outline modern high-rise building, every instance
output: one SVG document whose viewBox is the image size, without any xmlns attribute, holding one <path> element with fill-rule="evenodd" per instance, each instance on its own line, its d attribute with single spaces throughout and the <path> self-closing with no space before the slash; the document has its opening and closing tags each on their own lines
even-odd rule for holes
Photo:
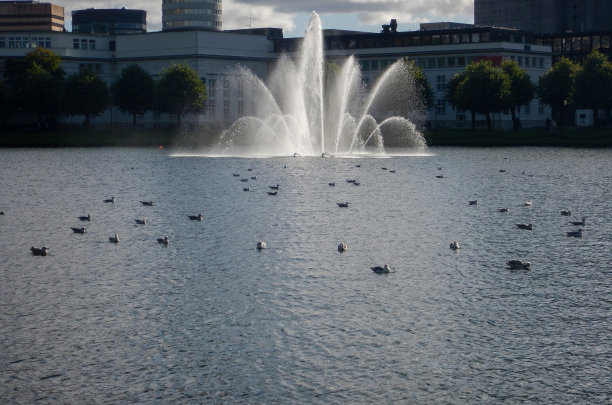
<svg viewBox="0 0 612 405">
<path fill-rule="evenodd" d="M 222 0 L 162 0 L 162 19 L 164 31 L 171 30 L 199 29 L 214 30 L 222 31 Z"/>
<path fill-rule="evenodd" d="M 32 1 L 0 1 L 0 31 L 16 31 L 20 32 L 29 31 L 64 31 L 64 7 L 48 3 L 43 3 Z"/>
<path fill-rule="evenodd" d="M 510 27 L 542 34 L 552 34 L 557 33 L 607 31 L 612 30 L 612 1 L 592 0 L 474 0 L 474 19 L 476 25 L 485 26 Z"/>
</svg>

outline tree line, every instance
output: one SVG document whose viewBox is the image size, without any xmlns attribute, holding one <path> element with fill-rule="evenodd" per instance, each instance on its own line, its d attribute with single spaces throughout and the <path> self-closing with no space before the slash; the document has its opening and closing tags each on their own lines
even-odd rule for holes
<svg viewBox="0 0 612 405">
<path fill-rule="evenodd" d="M 34 116 L 39 127 L 45 128 L 53 125 L 59 116 L 85 116 L 84 125 L 88 127 L 91 117 L 103 113 L 112 104 L 123 112 L 131 115 L 135 125 L 137 115 L 152 111 L 175 115 L 180 126 L 182 115 L 199 111 L 204 105 L 206 98 L 206 87 L 202 80 L 190 66 L 185 64 L 174 64 L 162 71 L 158 80 L 154 80 L 152 76 L 138 65 L 134 64 L 125 67 L 115 81 L 109 86 L 97 75 L 89 69 L 83 69 L 78 73 L 67 76 L 60 66 L 61 58 L 47 49 L 37 48 L 21 59 L 13 59 L 5 62 L 3 80 L 0 80 L 0 111 L 3 121 L 14 114 L 20 114 Z"/>
<path fill-rule="evenodd" d="M 498 112 L 511 112 L 514 130 L 520 128 L 519 112 L 521 107 L 527 105 L 536 97 L 544 104 L 551 106 L 553 119 L 561 126 L 568 123 L 567 111 L 574 108 L 593 109 L 596 123 L 603 121 L 598 118 L 599 112 L 603 111 L 607 120 L 612 106 L 612 64 L 601 52 L 593 51 L 582 64 L 577 64 L 564 57 L 540 77 L 537 84 L 533 83 L 525 70 L 521 69 L 515 61 L 503 61 L 500 67 L 495 67 L 491 61 L 483 60 L 471 63 L 465 70 L 454 75 L 447 84 L 446 96 L 449 103 L 458 110 L 472 112 L 472 129 L 475 129 L 475 114 L 485 114 L 488 129 L 491 129 L 491 114 Z"/>
</svg>

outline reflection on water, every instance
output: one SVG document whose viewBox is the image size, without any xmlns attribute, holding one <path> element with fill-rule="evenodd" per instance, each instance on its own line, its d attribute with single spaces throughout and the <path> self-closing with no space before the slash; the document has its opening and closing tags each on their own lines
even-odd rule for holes
<svg viewBox="0 0 612 405">
<path fill-rule="evenodd" d="M 393 156 L 387 159 L 295 158 L 249 159 L 172 156 L 154 149 L 77 149 L 1 150 L 0 223 L 4 243 L 0 244 L 0 402 L 7 403 L 326 403 L 446 403 L 469 402 L 603 403 L 610 400 L 611 259 L 610 248 L 611 154 L 610 150 L 530 149 L 436 149 L 426 156 Z M 568 238 L 564 232 L 576 229 L 568 220 L 588 217 L 583 238 Z M 532 261 L 532 271 L 509 271 L 504 261 L 514 258 Z M 388 263 L 395 272 L 380 276 L 370 272 L 370 266 Z M 49 257 L 32 257 L 29 247 L 48 245 Z M 268 185 L 281 184 L 278 196 L 267 196 Z M 533 231 L 516 229 L 515 223 L 534 223 Z M 86 226 L 86 234 L 73 234 L 71 226 Z M 268 250 L 256 251 L 257 240 L 267 241 Z M 336 251 L 340 241 L 350 245 L 346 253 Z M 90 213 L 94 220 L 83 223 L 76 217 Z M 168 235 L 169 246 L 158 244 L 156 238 Z M 117 232 L 121 240 L 116 246 L 107 240 Z M 448 249 L 452 240 L 460 241 L 461 250 Z M 350 201 L 349 209 L 338 208 L 336 202 Z M 560 216 L 561 209 L 571 209 L 573 217 Z M 147 218 L 147 225 L 136 225 L 135 218 Z M 360 187 L 347 183 L 345 179 L 359 179 Z M 154 200 L 153 207 L 141 206 L 140 201 Z M 188 219 L 203 212 L 203 222 Z M 115 205 L 101 202 L 116 195 Z M 509 206 L 508 214 L 496 211 Z"/>
</svg>

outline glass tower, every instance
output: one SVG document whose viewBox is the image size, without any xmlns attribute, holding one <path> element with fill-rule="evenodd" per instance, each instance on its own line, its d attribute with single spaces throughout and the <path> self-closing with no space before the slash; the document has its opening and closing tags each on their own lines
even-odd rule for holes
<svg viewBox="0 0 612 405">
<path fill-rule="evenodd" d="M 162 14 L 163 30 L 191 29 L 195 28 L 213 30 L 222 30 L 222 0 L 162 0 Z"/>
</svg>

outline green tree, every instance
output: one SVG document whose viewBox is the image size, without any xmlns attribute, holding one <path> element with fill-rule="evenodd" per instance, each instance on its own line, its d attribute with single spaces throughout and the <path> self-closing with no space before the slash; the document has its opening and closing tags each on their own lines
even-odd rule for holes
<svg viewBox="0 0 612 405">
<path fill-rule="evenodd" d="M 434 92 L 432 87 L 423 72 L 422 68 L 414 63 L 414 61 L 404 57 L 403 61 L 408 69 L 411 73 L 414 79 L 420 99 L 423 103 L 424 107 L 428 110 L 432 108 L 434 104 Z"/>
<path fill-rule="evenodd" d="M 487 129 L 492 129 L 491 113 L 503 111 L 507 108 L 509 101 L 511 86 L 510 78 L 500 69 L 493 66 L 492 62 L 488 61 L 480 61 L 472 63 L 466 67 L 465 71 L 459 73 L 453 77 L 447 85 L 447 97 L 452 106 L 460 110 L 470 110 L 472 113 L 472 128 L 475 129 L 475 114 L 478 113 L 486 115 Z"/>
<path fill-rule="evenodd" d="M 101 113 L 108 107 L 110 98 L 108 89 L 105 82 L 95 74 L 86 68 L 78 74 L 70 75 L 66 82 L 64 106 L 68 115 L 85 115 L 84 127 L 88 127 L 90 122 L 90 117 Z"/>
<path fill-rule="evenodd" d="M 597 51 L 593 51 L 585 60 L 581 68 L 577 69 L 575 80 L 574 101 L 577 106 L 583 106 L 593 110 L 594 112 L 595 121 L 598 122 L 598 112 L 601 108 L 607 111 L 612 107 L 612 64 L 604 55 Z"/>
<path fill-rule="evenodd" d="M 136 116 L 154 108 L 155 82 L 149 73 L 136 64 L 131 64 L 123 69 L 119 77 L 113 83 L 111 87 L 113 102 L 121 111 L 131 114 L 133 119 L 133 125 L 136 125 Z"/>
<path fill-rule="evenodd" d="M 177 124 L 180 128 L 182 115 L 187 113 L 196 112 L 202 108 L 206 99 L 206 88 L 204 83 L 194 70 L 188 64 L 172 64 L 169 68 L 162 71 L 161 77 L 157 83 L 156 89 L 157 97 L 157 107 L 160 112 L 177 115 Z"/>
<path fill-rule="evenodd" d="M 566 106 L 571 103 L 571 99 L 573 92 L 577 67 L 572 61 L 564 57 L 539 78 L 537 92 L 538 96 L 543 103 L 551 106 L 553 118 L 558 122 L 559 126 L 563 126 Z"/>
<path fill-rule="evenodd" d="M 12 90 L 17 110 L 27 113 L 32 113 L 37 115 L 39 125 L 46 125 L 61 113 L 61 104 L 64 81 L 64 73 L 60 66 L 61 57 L 46 49 L 38 48 L 30 52 L 23 60 L 10 60 L 5 63 L 5 77 Z"/>
<path fill-rule="evenodd" d="M 520 119 L 517 115 L 521 107 L 531 102 L 535 94 L 535 88 L 529 76 L 526 71 L 520 68 L 516 61 L 512 61 L 508 60 L 503 62 L 501 67 L 504 73 L 510 78 L 511 84 L 510 94 L 508 100 L 508 106 L 511 112 L 513 125 L 513 129 L 516 130 L 520 128 Z"/>
</svg>

